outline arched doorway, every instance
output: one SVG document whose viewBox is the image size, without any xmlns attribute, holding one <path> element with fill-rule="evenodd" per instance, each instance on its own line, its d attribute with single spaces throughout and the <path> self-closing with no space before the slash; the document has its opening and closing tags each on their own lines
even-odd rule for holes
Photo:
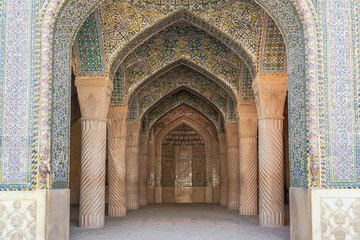
<svg viewBox="0 0 360 240">
<path fill-rule="evenodd" d="M 305 165 L 307 165 L 305 164 L 306 163 L 306 161 L 304 162 Z M 301 147 L 305 147 L 305 145 Z M 264 4 L 266 6 L 265 3 Z M 63 9 L 65 9 L 64 7 Z M 55 100 L 54 102 L 56 102 Z M 55 105 L 56 103 L 54 103 Z M 55 132 L 54 134 L 56 134 Z M 56 92 L 55 95 L 56 95 Z M 301 151 L 301 150 L 298 150 Z M 57 91 L 55 90 L 55 91 Z M 65 10 L 64 11 L 65 11 Z M 277 19 L 276 19 L 277 20 Z M 280 22 L 280 21 L 279 21 Z M 286 39 L 287 40 L 287 39 Z M 55 51 L 56 51 L 56 50 Z M 291 57 L 291 56 L 290 56 Z M 55 64 L 56 65 L 56 64 Z M 226 84 L 225 84 L 226 85 Z M 55 89 L 55 88 L 54 88 Z M 301 144 L 300 144 L 301 145 Z"/>
</svg>

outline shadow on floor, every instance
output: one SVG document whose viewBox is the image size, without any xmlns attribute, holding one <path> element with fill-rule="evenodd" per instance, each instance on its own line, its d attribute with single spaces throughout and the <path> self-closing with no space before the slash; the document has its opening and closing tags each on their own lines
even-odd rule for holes
<svg viewBox="0 0 360 240">
<path fill-rule="evenodd" d="M 106 217 L 106 223 L 104 228 L 98 229 L 84 229 L 78 227 L 79 217 L 78 218 L 79 209 L 78 205 L 71 205 L 70 234 L 70 239 L 75 240 L 81 239 L 92 240 L 114 239 L 145 240 L 160 240 L 164 239 L 169 240 L 178 239 L 195 240 L 228 239 L 242 239 L 246 240 L 259 239 L 273 240 L 278 239 L 289 239 L 290 235 L 288 207 L 286 207 L 286 226 L 278 227 L 260 227 L 258 224 L 258 216 L 240 216 L 237 211 L 232 211 L 218 205 L 212 204 L 153 204 L 135 211 L 128 211 L 127 217 Z"/>
</svg>

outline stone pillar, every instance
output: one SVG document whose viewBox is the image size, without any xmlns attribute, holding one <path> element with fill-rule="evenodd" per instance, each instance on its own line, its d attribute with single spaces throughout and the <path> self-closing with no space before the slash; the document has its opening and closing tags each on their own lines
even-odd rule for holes
<svg viewBox="0 0 360 240">
<path fill-rule="evenodd" d="M 257 142 L 257 114 L 256 105 L 250 106 L 238 106 L 239 124 L 239 149 L 240 153 L 239 166 L 240 188 L 239 209 L 240 215 L 257 215 L 258 210 L 257 185 L 257 181 L 258 177 L 257 170 L 258 165 Z"/>
<path fill-rule="evenodd" d="M 126 216 L 126 193 L 125 189 L 126 183 L 126 166 L 125 162 L 126 142 L 127 120 L 128 106 L 122 106 L 120 107 L 110 107 L 108 115 L 108 168 L 109 190 L 108 211 L 108 215 L 113 217 L 118 216 Z"/>
<path fill-rule="evenodd" d="M 283 167 L 283 115 L 286 96 L 287 84 L 287 75 L 257 75 L 253 82 L 253 87 L 257 106 L 259 130 L 259 221 L 260 225 L 284 225 L 284 190 Z"/>
<path fill-rule="evenodd" d="M 162 152 L 162 146 L 160 142 L 159 141 L 155 141 L 154 145 L 155 157 L 154 164 L 155 184 L 154 193 L 155 203 L 162 203 L 162 191 L 161 176 L 162 178 L 161 165 L 162 155 L 161 150 Z"/>
<path fill-rule="evenodd" d="M 147 204 L 147 160 L 148 143 L 149 135 L 145 133 L 141 133 L 139 139 L 139 205 L 142 206 L 146 206 Z"/>
<path fill-rule="evenodd" d="M 139 139 L 140 123 L 136 122 L 128 122 L 127 127 L 127 131 L 126 154 L 126 197 L 127 195 L 126 201 L 126 205 L 128 210 L 134 210 L 139 209 L 139 163 L 138 159 L 139 147 L 138 142 L 139 144 Z"/>
<path fill-rule="evenodd" d="M 220 165 L 220 170 L 221 174 L 220 179 L 220 205 L 223 206 L 227 206 L 227 194 L 228 182 L 227 171 L 228 173 L 227 165 L 227 161 L 226 154 L 227 150 L 226 143 L 226 138 L 225 134 L 218 134 L 219 144 Z"/>
<path fill-rule="evenodd" d="M 225 126 L 226 130 L 227 144 L 227 158 L 228 180 L 228 190 L 227 199 L 228 209 L 234 210 L 238 211 L 239 207 L 239 154 L 238 131 L 238 126 L 237 122 L 228 122 Z"/>
<path fill-rule="evenodd" d="M 150 174 L 146 177 L 148 178 L 147 185 L 147 204 L 154 204 L 155 202 L 155 164 L 154 147 L 154 143 L 153 139 L 150 134 L 149 139 L 147 156 L 147 160 L 148 174 Z"/>
<path fill-rule="evenodd" d="M 75 83 L 77 88 L 81 114 L 82 147 L 81 164 L 80 197 L 80 208 L 79 223 L 80 227 L 91 228 L 103 227 L 105 219 L 105 171 L 106 149 L 106 123 L 111 94 L 113 86 L 111 79 L 104 77 L 83 77 L 75 79 Z"/>
</svg>

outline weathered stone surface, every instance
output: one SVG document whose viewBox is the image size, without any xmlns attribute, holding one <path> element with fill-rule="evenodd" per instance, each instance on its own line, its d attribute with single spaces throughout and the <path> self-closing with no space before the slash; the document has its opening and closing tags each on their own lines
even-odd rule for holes
<svg viewBox="0 0 360 240">
<path fill-rule="evenodd" d="M 148 142 L 148 138 L 149 138 L 148 134 L 140 134 L 139 141 L 139 205 L 142 206 L 146 206 L 147 204 L 147 158 Z"/>
<path fill-rule="evenodd" d="M 112 82 L 108 77 L 96 78 L 87 77 L 85 78 L 77 78 L 75 82 L 77 89 L 81 113 L 82 150 L 81 161 L 80 206 L 80 212 L 79 223 L 80 227 L 94 228 L 95 227 L 103 227 L 105 218 L 105 170 L 106 148 L 106 122 L 109 106 L 111 93 L 113 86 Z"/>
<path fill-rule="evenodd" d="M 258 166 L 257 141 L 257 118 L 256 105 L 250 106 L 238 106 L 239 124 L 239 148 L 240 152 L 239 165 L 240 189 L 239 204 L 239 211 L 240 215 L 257 215 L 258 210 L 257 183 L 258 175 L 257 170 Z"/>
<path fill-rule="evenodd" d="M 287 75 L 258 75 L 253 82 L 253 87 L 255 95 L 259 123 L 259 221 L 260 225 L 284 225 L 284 190 L 283 167 L 283 114 L 286 97 L 287 83 Z"/>
<path fill-rule="evenodd" d="M 108 163 L 109 185 L 109 193 L 108 212 L 109 216 L 125 216 L 126 214 L 126 165 L 125 161 L 126 141 L 126 137 L 127 123 L 126 121 L 128 109 L 125 105 L 125 107 L 110 107 L 108 117 Z"/>
<path fill-rule="evenodd" d="M 125 157 L 126 161 L 126 204 L 128 210 L 134 210 L 139 209 L 139 162 L 138 157 L 140 124 L 136 122 L 129 122 L 127 126 L 127 132 L 126 153 Z"/>
<path fill-rule="evenodd" d="M 239 156 L 238 133 L 238 127 L 237 122 L 228 122 L 225 126 L 226 130 L 227 144 L 227 158 L 228 180 L 228 196 L 227 200 L 228 208 L 232 210 L 239 210 Z"/>
</svg>

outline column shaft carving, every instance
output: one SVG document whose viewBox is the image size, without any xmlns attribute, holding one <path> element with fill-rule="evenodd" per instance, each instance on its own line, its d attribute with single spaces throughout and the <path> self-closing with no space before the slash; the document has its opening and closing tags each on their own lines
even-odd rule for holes
<svg viewBox="0 0 360 240">
<path fill-rule="evenodd" d="M 127 124 L 126 120 L 128 108 L 126 106 L 122 107 L 110 107 L 108 118 L 108 163 L 109 185 L 109 191 L 108 214 L 110 216 L 126 216 L 126 192 L 125 188 L 126 184 L 126 165 L 125 161 L 126 143 L 126 136 Z"/>
<path fill-rule="evenodd" d="M 149 145 L 148 148 L 147 163 L 148 171 L 149 171 L 147 177 L 147 204 L 154 204 L 155 202 L 155 165 L 154 146 L 154 141 L 152 140 L 150 140 L 148 144 Z"/>
<path fill-rule="evenodd" d="M 154 199 L 155 197 L 155 203 L 162 203 L 162 196 L 161 175 L 162 174 L 161 169 L 161 153 L 162 149 L 161 144 L 159 141 L 154 143 L 155 145 L 155 161 L 154 165 L 155 183 L 154 193 L 155 193 Z"/>
<path fill-rule="evenodd" d="M 257 200 L 257 164 L 257 137 L 244 137 L 240 139 L 240 162 L 239 166 L 240 170 L 240 202 L 239 211 L 240 215 L 257 215 L 258 207 Z"/>
<path fill-rule="evenodd" d="M 227 206 L 227 195 L 228 181 L 227 156 L 226 137 L 223 133 L 218 135 L 219 140 L 220 154 L 220 169 L 221 173 L 220 180 L 220 205 L 223 206 Z"/>
<path fill-rule="evenodd" d="M 238 106 L 239 124 L 239 148 L 240 152 L 239 167 L 240 186 L 239 207 L 239 211 L 240 215 L 257 215 L 258 210 L 257 183 L 258 178 L 257 169 L 258 165 L 257 142 L 257 114 L 255 105 L 249 106 Z"/>
<path fill-rule="evenodd" d="M 139 143 L 139 205 L 142 206 L 146 206 L 147 204 L 147 160 L 148 140 L 148 134 L 140 134 Z"/>
<path fill-rule="evenodd" d="M 127 130 L 126 157 L 126 194 L 127 198 L 126 201 L 126 205 L 128 210 L 134 210 L 139 209 L 139 163 L 138 159 L 139 149 L 139 137 L 140 123 L 130 123 L 129 121 Z"/>
<path fill-rule="evenodd" d="M 80 197 L 80 204 L 79 223 L 80 227 L 93 228 L 103 227 L 105 219 L 105 171 L 106 149 L 106 118 L 109 106 L 112 87 L 112 81 L 106 77 L 89 78 L 76 78 L 75 83 L 77 88 L 81 114 L 82 143 Z"/>
<path fill-rule="evenodd" d="M 239 156 L 238 133 L 238 129 L 237 122 L 230 122 L 226 124 L 227 148 L 227 152 L 228 184 L 228 198 L 227 196 L 228 209 L 235 210 L 239 210 Z"/>
<path fill-rule="evenodd" d="M 104 226 L 105 220 L 105 170 L 106 138 L 106 122 L 95 121 L 91 120 L 81 120 L 82 136 L 82 146 L 81 169 L 80 208 L 80 220 L 79 218 L 80 227 L 100 227 Z"/>
<path fill-rule="evenodd" d="M 284 225 L 284 193 L 283 170 L 283 140 L 282 136 L 283 126 L 283 120 L 275 119 L 265 119 L 259 121 L 259 136 L 261 140 L 259 143 L 259 176 L 260 192 L 259 190 L 260 198 L 260 206 L 259 221 L 261 225 Z"/>
<path fill-rule="evenodd" d="M 284 225 L 284 190 L 283 167 L 283 117 L 287 86 L 287 75 L 257 75 L 253 82 L 253 86 L 259 119 L 259 221 L 260 225 Z"/>
</svg>

